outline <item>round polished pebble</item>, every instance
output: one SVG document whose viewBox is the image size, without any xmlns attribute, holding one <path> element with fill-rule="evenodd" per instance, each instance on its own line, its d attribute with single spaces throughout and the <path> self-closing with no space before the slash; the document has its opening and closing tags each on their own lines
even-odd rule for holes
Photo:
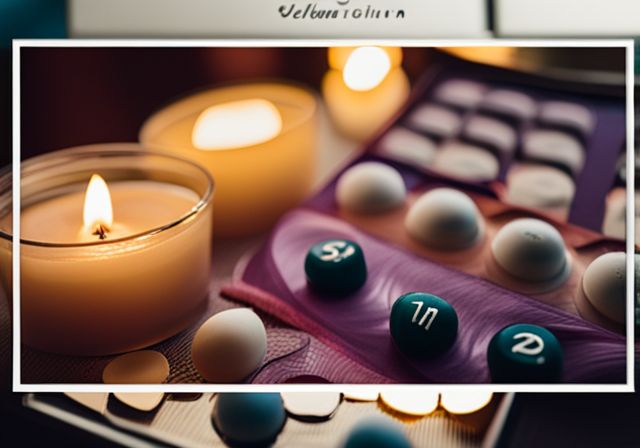
<svg viewBox="0 0 640 448">
<path fill-rule="evenodd" d="M 507 178 L 507 186 L 508 202 L 517 205 L 543 209 L 561 207 L 570 207 L 575 193 L 575 185 L 572 178 L 561 170 L 550 166 L 531 164 L 524 164 L 510 172 Z"/>
<path fill-rule="evenodd" d="M 281 394 L 286 411 L 290 414 L 301 419 L 312 419 L 314 420 L 331 418 L 334 414 L 341 402 L 341 394 L 337 392 L 322 391 L 324 392 L 282 392 Z"/>
<path fill-rule="evenodd" d="M 626 254 L 623 252 L 611 252 L 602 255 L 597 258 L 588 266 L 583 275 L 582 282 L 582 287 L 586 298 L 599 313 L 616 322 L 625 323 L 626 307 Z"/>
<path fill-rule="evenodd" d="M 474 141 L 489 145 L 496 149 L 502 153 L 511 153 L 515 150 L 517 139 L 516 131 L 510 126 L 502 121 L 487 117 L 478 115 L 473 117 L 467 121 L 464 131 L 465 136 Z"/>
<path fill-rule="evenodd" d="M 255 447 L 269 446 L 273 444 L 286 423 L 286 414 L 280 393 L 218 393 L 212 413 L 212 422 L 216 430 L 226 443 L 232 446 Z"/>
<path fill-rule="evenodd" d="M 104 384 L 158 384 L 162 383 L 167 379 L 170 369 L 169 364 L 165 356 L 161 353 L 151 350 L 142 350 L 128 353 L 115 358 L 107 365 L 103 371 L 102 377 Z"/>
<path fill-rule="evenodd" d="M 424 104 L 416 108 L 408 117 L 408 122 L 414 129 L 434 135 L 441 138 L 446 138 L 451 137 L 457 134 L 461 128 L 462 120 L 459 114 L 447 108 L 433 104 Z"/>
<path fill-rule="evenodd" d="M 134 409 L 144 412 L 149 412 L 156 408 L 162 401 L 164 397 L 164 392 L 115 392 L 114 395 L 119 401 Z"/>
<path fill-rule="evenodd" d="M 443 145 L 437 154 L 433 164 L 433 170 L 440 173 L 459 179 L 474 182 L 479 182 L 493 180 L 497 178 L 499 171 L 499 163 L 495 156 L 488 151 L 479 147 L 455 141 Z"/>
<path fill-rule="evenodd" d="M 388 211 L 402 205 L 406 196 L 406 189 L 403 179 L 399 172 L 390 166 L 379 162 L 363 162 L 352 167 L 342 174 L 336 185 L 336 198 L 340 207 L 355 213 L 378 213 Z"/>
<path fill-rule="evenodd" d="M 307 280 L 311 287 L 319 292 L 338 294 L 336 295 L 348 294 L 355 291 L 363 286 L 367 278 L 367 269 L 363 251 L 357 243 L 346 240 L 337 239 L 324 241 L 313 245 L 307 254 L 304 266 Z"/>
<path fill-rule="evenodd" d="M 376 416 L 374 417 L 369 417 L 359 422 L 352 428 L 344 441 L 340 446 L 344 448 L 411 448 L 411 444 L 405 435 L 402 429 L 399 425 L 381 417 Z"/>
<path fill-rule="evenodd" d="M 540 383 L 557 382 L 561 380 L 563 368 L 563 356 L 562 349 L 558 340 L 550 331 L 540 326 L 528 324 L 515 324 L 500 330 L 492 339 L 488 348 L 488 363 L 492 381 L 496 383 Z"/>
<path fill-rule="evenodd" d="M 451 250 L 465 249 L 475 244 L 481 235 L 479 222 L 481 218 L 478 209 L 472 199 L 467 195 L 457 190 L 446 188 L 435 188 L 421 195 L 412 206 L 405 219 L 405 227 L 410 235 L 424 245 L 438 249 Z"/>
<path fill-rule="evenodd" d="M 492 252 L 497 264 L 513 276 L 525 281 L 536 282 L 548 281 L 568 274 L 569 267 L 563 239 L 559 232 L 551 225 L 541 220 L 530 218 L 520 218 L 512 221 L 503 226 L 496 234 L 492 243 Z"/>
<path fill-rule="evenodd" d="M 381 141 L 379 145 L 381 153 L 390 158 L 416 166 L 424 168 L 430 166 L 437 151 L 436 146 L 430 139 L 405 128 L 397 127 L 389 131 Z"/>
<path fill-rule="evenodd" d="M 404 353 L 412 357 L 421 358 L 435 356 L 444 352 L 450 348 L 456 340 L 458 327 L 458 318 L 455 310 L 448 302 L 434 295 L 420 292 L 412 292 L 403 295 L 396 300 L 392 306 L 390 318 L 390 332 L 397 347 Z"/>
<path fill-rule="evenodd" d="M 493 397 L 493 393 L 486 390 L 448 390 L 441 393 L 440 403 L 442 407 L 448 412 L 452 414 L 461 415 L 474 413 L 479 411 L 488 405 L 491 401 Z"/>
<path fill-rule="evenodd" d="M 439 393 L 426 390 L 404 389 L 386 389 L 379 394 L 382 402 L 390 408 L 402 414 L 413 416 L 424 416 L 430 414 L 436 410 L 439 402 Z"/>
<path fill-rule="evenodd" d="M 537 129 L 526 132 L 523 137 L 523 155 L 528 159 L 552 163 L 565 167 L 573 174 L 577 174 L 581 171 L 584 164 L 585 156 L 584 150 L 581 143 L 574 137 L 564 132 L 552 130 L 547 130 Z"/>
<path fill-rule="evenodd" d="M 592 112 L 586 107 L 580 104 L 558 101 L 547 101 L 540 104 L 539 119 L 541 122 L 552 125 L 568 127 L 576 129 L 584 134 L 588 134 L 592 132 L 595 125 L 595 118 Z"/>
<path fill-rule="evenodd" d="M 435 98 L 444 103 L 463 108 L 472 108 L 479 104 L 485 93 L 487 87 L 483 84 L 472 81 L 460 79 L 453 79 L 445 82 L 438 86 L 434 94 Z"/>
<path fill-rule="evenodd" d="M 528 120 L 535 117 L 537 110 L 537 106 L 534 100 L 527 95 L 516 91 L 505 89 L 496 89 L 488 92 L 483 99 L 481 105 L 484 109 L 516 118 L 520 120 Z"/>
<path fill-rule="evenodd" d="M 195 334 L 192 344 L 192 362 L 202 377 L 207 381 L 213 383 L 236 383 L 243 380 L 260 366 L 266 353 L 267 345 L 267 339 L 266 330 L 263 323 L 256 313 L 247 308 L 234 308 L 217 313 L 204 322 Z"/>
</svg>

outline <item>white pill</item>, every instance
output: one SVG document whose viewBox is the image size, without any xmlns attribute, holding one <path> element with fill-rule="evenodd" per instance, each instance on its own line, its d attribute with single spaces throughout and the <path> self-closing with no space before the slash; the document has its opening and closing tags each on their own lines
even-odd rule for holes
<svg viewBox="0 0 640 448">
<path fill-rule="evenodd" d="M 564 132 L 551 130 L 536 129 L 526 132 L 523 137 L 523 151 L 525 158 L 533 160 L 542 161 L 557 164 L 566 167 L 572 174 L 577 174 L 581 171 L 584 164 L 585 156 L 584 150 L 582 144 L 574 137 Z"/>
<path fill-rule="evenodd" d="M 429 133 L 442 138 L 452 137 L 459 132 L 462 121 L 459 114 L 447 108 L 433 104 L 424 104 L 416 108 L 408 117 L 408 123 L 414 128 L 423 132 Z"/>
<path fill-rule="evenodd" d="M 517 139 L 516 131 L 509 125 L 499 120 L 483 116 L 473 116 L 466 124 L 464 131 L 465 136 L 473 141 L 488 145 L 496 149 L 502 153 L 511 153 L 515 150 Z"/>
<path fill-rule="evenodd" d="M 582 280 L 582 285 L 585 296 L 595 309 L 607 318 L 619 323 L 624 323 L 626 310 L 626 254 L 623 252 L 612 252 L 604 254 L 593 260 L 584 272 Z"/>
<path fill-rule="evenodd" d="M 506 115 L 511 116 L 520 120 L 529 120 L 535 117 L 537 110 L 536 102 L 529 96 L 520 92 L 506 89 L 495 89 L 487 93 L 483 99 L 481 104 L 484 109 Z"/>
<path fill-rule="evenodd" d="M 472 246 L 478 241 L 482 233 L 479 223 L 481 219 L 479 211 L 472 199 L 467 195 L 459 191 L 448 188 L 436 188 L 425 193 L 417 199 L 407 214 L 405 221 L 405 227 L 411 236 L 425 245 L 437 249 L 451 250 L 464 249 Z"/>
<path fill-rule="evenodd" d="M 389 165 L 377 162 L 363 162 L 348 169 L 338 180 L 336 188 L 336 200 L 340 207 L 353 212 L 362 213 L 376 213 L 388 211 L 402 205 L 406 196 L 406 188 L 402 177 L 398 171 Z"/>
<path fill-rule="evenodd" d="M 396 411 L 407 415 L 418 416 L 422 416 L 427 415 L 435 411 L 438 405 L 439 397 L 439 393 L 430 391 L 423 391 L 412 389 L 408 390 L 400 389 L 386 389 L 380 393 L 380 398 L 387 406 Z"/>
<path fill-rule="evenodd" d="M 626 189 L 622 188 L 616 188 L 608 194 L 606 201 L 605 213 L 602 231 L 605 235 L 616 238 L 625 239 L 626 235 Z M 634 192 L 635 210 L 635 228 L 640 230 L 640 192 Z M 635 231 L 635 243 L 640 245 L 640 231 Z"/>
<path fill-rule="evenodd" d="M 469 414 L 480 411 L 490 403 L 493 397 L 493 393 L 491 391 L 483 390 L 447 390 L 442 392 L 440 401 L 442 408 L 452 414 L 462 415 Z"/>
<path fill-rule="evenodd" d="M 575 194 L 575 186 L 572 178 L 564 172 L 556 168 L 550 166 L 530 164 L 523 164 L 510 172 L 507 178 L 507 193 L 509 202 L 520 206 L 544 209 L 553 208 L 569 207 Z"/>
<path fill-rule="evenodd" d="M 563 239 L 559 232 L 551 225 L 541 220 L 530 218 L 522 218 L 510 222 L 502 227 L 496 234 L 492 243 L 492 253 L 498 265 L 515 277 L 525 281 L 538 282 L 551 280 L 560 276 L 565 276 L 568 272 L 568 262 Z"/>
<path fill-rule="evenodd" d="M 211 317 L 197 330 L 192 343 L 192 362 L 202 377 L 207 381 L 213 383 L 222 383 L 239 382 L 243 380 L 259 367 L 266 353 L 267 345 L 267 337 L 264 325 L 258 316 L 251 310 L 247 308 L 238 308 L 223 311 Z"/>
<path fill-rule="evenodd" d="M 445 144 L 439 149 L 433 163 L 433 170 L 446 175 L 463 180 L 477 182 L 492 180 L 496 179 L 500 170 L 499 162 L 493 154 L 482 148 L 456 141 L 452 141 Z"/>
<path fill-rule="evenodd" d="M 142 350 L 124 354 L 113 359 L 104 369 L 102 377 L 105 384 L 158 384 L 162 383 L 167 379 L 170 369 L 169 364 L 165 356 L 161 353 L 151 350 Z"/>
<path fill-rule="evenodd" d="M 559 101 L 547 101 L 540 104 L 539 117 L 540 121 L 547 124 L 559 126 L 563 126 L 573 128 L 585 134 L 591 133 L 595 125 L 595 118 L 593 113 L 586 107 L 582 105 L 574 103 Z"/>
<path fill-rule="evenodd" d="M 438 86 L 434 94 L 435 98 L 444 103 L 464 108 L 474 108 L 482 99 L 486 90 L 486 85 L 472 81 L 459 79 L 455 79 L 446 82 Z"/>
<path fill-rule="evenodd" d="M 357 401 L 361 401 L 368 402 L 377 401 L 379 394 L 379 389 L 357 388 L 359 389 L 350 389 L 343 392 L 344 397 L 346 400 Z"/>
<path fill-rule="evenodd" d="M 389 131 L 382 139 L 379 144 L 380 152 L 387 157 L 422 168 L 430 166 L 436 154 L 436 146 L 434 142 L 428 138 L 417 133 L 401 127 L 396 127 Z"/>
<path fill-rule="evenodd" d="M 338 392 L 322 391 L 324 392 L 282 392 L 281 394 L 285 408 L 289 414 L 293 415 L 300 418 L 325 419 L 329 418 L 334 414 L 341 402 L 341 394 Z"/>
</svg>

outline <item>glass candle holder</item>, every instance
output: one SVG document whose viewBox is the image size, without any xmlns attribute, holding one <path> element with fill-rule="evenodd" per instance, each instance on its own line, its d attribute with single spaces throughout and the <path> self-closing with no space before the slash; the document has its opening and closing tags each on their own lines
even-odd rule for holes
<svg viewBox="0 0 640 448">
<path fill-rule="evenodd" d="M 138 349 L 161 341 L 181 331 L 198 318 L 205 309 L 210 279 L 213 181 L 208 172 L 196 164 L 173 156 L 144 151 L 138 144 L 100 144 L 61 150 L 27 160 L 21 164 L 20 297 L 21 335 L 23 344 L 49 352 L 77 355 L 106 355 Z M 11 172 L 6 170 L 0 174 L 0 266 L 4 275 L 4 283 L 11 297 L 12 211 Z M 91 202 L 87 181 L 96 173 L 108 184 L 114 222 L 101 234 L 86 229 L 87 203 Z"/>
<path fill-rule="evenodd" d="M 223 86 L 202 91 L 177 100 L 152 115 L 144 124 L 140 133 L 140 141 L 149 149 L 172 153 L 195 161 L 206 167 L 216 180 L 216 204 L 214 215 L 216 236 L 230 237 L 254 234 L 267 229 L 286 211 L 300 203 L 312 189 L 316 162 L 317 102 L 314 94 L 307 89 L 296 85 L 278 82 L 261 82 Z"/>
</svg>

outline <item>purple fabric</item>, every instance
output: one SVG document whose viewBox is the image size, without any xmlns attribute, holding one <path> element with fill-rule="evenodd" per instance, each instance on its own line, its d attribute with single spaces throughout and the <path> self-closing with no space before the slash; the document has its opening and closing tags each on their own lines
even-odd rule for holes
<svg viewBox="0 0 640 448">
<path fill-rule="evenodd" d="M 564 383 L 625 383 L 626 367 L 625 337 L 596 326 L 587 321 L 491 283 L 445 267 L 378 240 L 337 219 L 308 210 L 299 210 L 291 213 L 281 221 L 266 244 L 244 267 L 241 274 L 241 282 L 260 286 L 273 303 L 270 307 L 263 297 L 253 304 L 271 312 L 287 321 L 291 321 L 290 312 L 302 314 L 302 329 L 311 332 L 318 328 L 324 329 L 321 340 L 342 347 L 352 358 L 378 373 L 398 382 L 483 383 L 490 381 L 486 360 L 486 350 L 491 337 L 504 326 L 516 323 L 538 324 L 551 330 L 560 340 L 565 356 Z M 457 342 L 451 350 L 437 359 L 417 361 L 406 358 L 396 350 L 388 333 L 390 306 L 399 295 L 410 291 L 425 291 L 443 297 L 455 307 L 460 323 Z M 360 244 L 366 255 L 370 278 L 361 290 L 341 300 L 328 300 L 307 289 L 303 261 L 309 247 L 318 241 L 330 238 L 348 238 Z M 243 300 L 252 301 L 252 294 L 246 294 Z M 289 311 L 284 312 L 278 301 L 282 302 Z"/>
</svg>

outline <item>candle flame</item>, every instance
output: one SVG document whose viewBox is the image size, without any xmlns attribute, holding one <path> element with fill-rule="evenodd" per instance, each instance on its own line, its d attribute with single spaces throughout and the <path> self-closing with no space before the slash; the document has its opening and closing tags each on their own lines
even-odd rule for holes
<svg viewBox="0 0 640 448">
<path fill-rule="evenodd" d="M 113 222 L 113 217 L 112 204 L 109 190 L 107 185 L 101 175 L 93 174 L 89 182 L 85 194 L 83 213 L 83 220 L 85 229 L 97 235 L 102 239 L 105 237 L 105 233 L 109 230 Z"/>
<path fill-rule="evenodd" d="M 343 79 L 346 85 L 351 89 L 357 91 L 367 91 L 372 89 L 379 85 L 385 78 L 391 69 L 391 61 L 388 54 L 380 47 L 367 46 L 356 48 L 349 56 L 343 70 Z"/>
<path fill-rule="evenodd" d="M 275 105 L 265 99 L 247 99 L 215 105 L 210 107 L 203 111 L 196 121 L 192 134 L 192 142 L 194 147 L 201 150 L 214 150 L 239 148 L 258 144 L 270 140 L 279 134 L 282 128 L 282 120 L 279 112 Z"/>
</svg>

